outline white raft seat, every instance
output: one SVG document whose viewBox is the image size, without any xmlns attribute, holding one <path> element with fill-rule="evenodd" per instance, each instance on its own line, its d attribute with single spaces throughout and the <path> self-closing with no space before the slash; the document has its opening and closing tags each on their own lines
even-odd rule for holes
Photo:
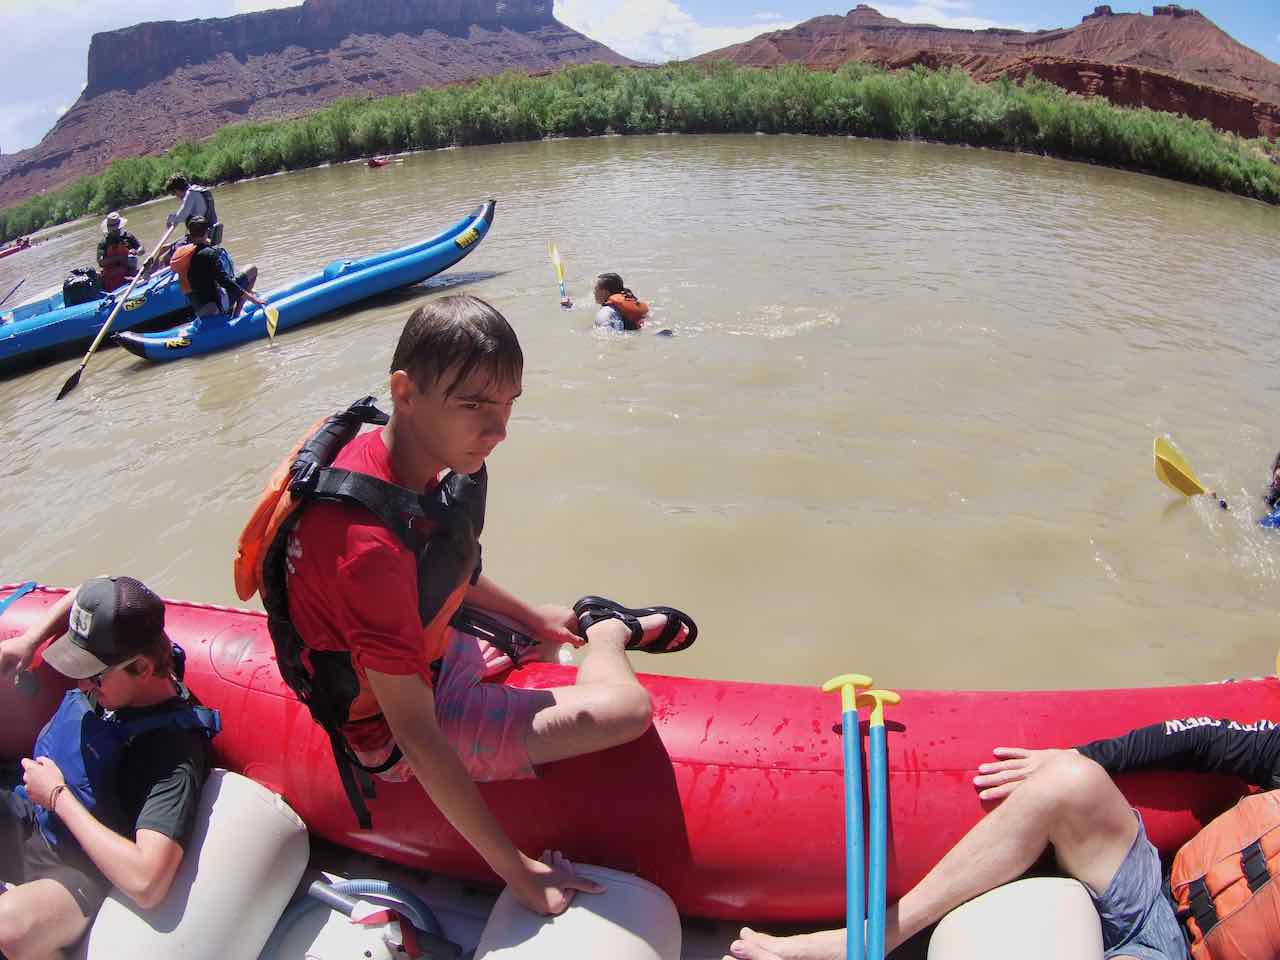
<svg viewBox="0 0 1280 960">
<path fill-rule="evenodd" d="M 1021 880 L 996 888 L 953 910 L 937 925 L 929 943 L 928 960 L 1025 960 L 1031 956 L 1042 960 L 1101 960 L 1103 949 L 1100 920 L 1086 887 L 1074 879 L 1040 877 Z"/>
<path fill-rule="evenodd" d="M 575 872 L 606 885 L 604 894 L 577 893 L 568 909 L 556 918 L 537 915 L 520 906 L 508 889 L 503 891 L 494 907 L 475 952 L 475 960 L 562 960 L 573 957 L 606 958 L 610 960 L 681 960 L 682 930 L 679 915 L 671 899 L 657 886 L 630 874 L 602 867 L 574 863 Z"/>
<path fill-rule="evenodd" d="M 275 925 L 293 895 L 309 860 L 309 838 L 304 824 L 279 796 L 245 777 L 220 769 L 212 771 L 203 789 L 193 835 L 166 899 L 158 907 L 144 912 L 116 890 L 110 893 L 81 945 L 78 958 L 92 960 L 255 960 L 268 939 Z"/>
</svg>

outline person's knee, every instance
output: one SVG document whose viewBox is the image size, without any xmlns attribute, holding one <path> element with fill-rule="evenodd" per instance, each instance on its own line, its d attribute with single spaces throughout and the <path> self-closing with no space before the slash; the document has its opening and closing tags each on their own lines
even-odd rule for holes
<svg viewBox="0 0 1280 960">
<path fill-rule="evenodd" d="M 20 910 L 13 905 L 14 897 L 0 896 L 0 953 L 12 960 L 19 960 L 24 956 L 32 933 L 39 922 L 39 918 L 32 917 L 29 911 Z"/>
<path fill-rule="evenodd" d="M 647 690 L 638 684 L 627 686 L 620 705 L 621 723 L 630 740 L 637 739 L 646 733 L 652 724 L 653 707 L 652 700 Z"/>
<path fill-rule="evenodd" d="M 1037 771 L 1026 786 L 1033 786 L 1049 801 L 1055 816 L 1062 818 L 1078 816 L 1091 817 L 1110 793 L 1116 793 L 1118 789 L 1105 770 L 1098 763 L 1071 749 L 1054 758 Z"/>
</svg>

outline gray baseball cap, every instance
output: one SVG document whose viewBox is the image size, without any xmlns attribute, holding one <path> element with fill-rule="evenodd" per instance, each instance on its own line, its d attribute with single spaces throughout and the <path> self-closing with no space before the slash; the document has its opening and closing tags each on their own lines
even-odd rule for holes
<svg viewBox="0 0 1280 960">
<path fill-rule="evenodd" d="M 124 576 L 88 580 L 78 589 L 69 615 L 69 631 L 44 650 L 43 659 L 54 669 L 72 679 L 87 679 L 128 660 L 152 648 L 158 638 L 164 638 L 165 604 L 158 596 L 138 580 Z"/>
</svg>

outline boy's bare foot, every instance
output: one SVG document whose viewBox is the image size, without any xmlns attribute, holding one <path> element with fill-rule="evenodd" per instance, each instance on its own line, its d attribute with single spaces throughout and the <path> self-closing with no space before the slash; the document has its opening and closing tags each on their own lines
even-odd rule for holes
<svg viewBox="0 0 1280 960">
<path fill-rule="evenodd" d="M 760 933 L 745 927 L 740 932 L 740 939 L 734 941 L 725 960 L 844 960 L 846 936 L 843 929 L 784 937 L 776 937 Z"/>
</svg>

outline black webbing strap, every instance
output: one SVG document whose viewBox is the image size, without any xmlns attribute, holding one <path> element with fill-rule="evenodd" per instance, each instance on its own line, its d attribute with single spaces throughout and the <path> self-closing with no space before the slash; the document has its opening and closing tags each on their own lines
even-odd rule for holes
<svg viewBox="0 0 1280 960">
<path fill-rule="evenodd" d="M 1271 877 L 1265 855 L 1262 849 L 1260 839 L 1250 844 L 1241 851 L 1241 860 L 1242 870 L 1247 880 L 1250 891 L 1255 893 L 1269 882 Z"/>
<path fill-rule="evenodd" d="M 367 784 L 359 782 L 355 766 L 351 763 L 337 731 L 328 731 L 335 760 L 345 794 L 361 828 L 367 830 L 372 828 L 372 818 L 365 800 L 367 788 L 371 788 L 373 782 L 364 774 Z M 368 796 L 372 799 L 372 792 Z"/>
<path fill-rule="evenodd" d="M 1191 881 L 1188 886 L 1190 907 L 1202 937 L 1206 936 L 1220 921 L 1212 898 L 1202 877 Z"/>
<path fill-rule="evenodd" d="M 410 549 L 416 552 L 417 546 L 412 529 L 413 519 L 426 517 L 421 499 L 410 490 L 378 479 L 366 474 L 334 468 L 324 468 L 317 474 L 310 495 L 316 498 L 357 504 L 371 512 Z"/>
</svg>

